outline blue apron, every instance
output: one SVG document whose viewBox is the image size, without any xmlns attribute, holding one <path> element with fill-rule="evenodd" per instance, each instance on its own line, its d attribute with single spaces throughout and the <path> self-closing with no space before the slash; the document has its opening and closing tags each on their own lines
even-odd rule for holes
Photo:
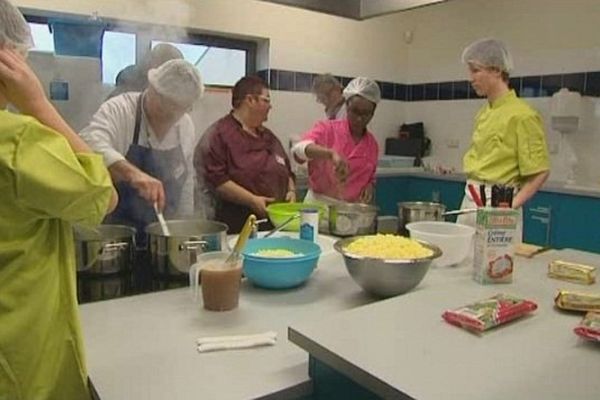
<svg viewBox="0 0 600 400">
<path fill-rule="evenodd" d="M 166 218 L 172 218 L 175 214 L 188 173 L 184 155 L 181 146 L 168 150 L 159 150 L 138 145 L 142 114 L 143 94 L 137 101 L 133 141 L 129 147 L 125 157 L 129 162 L 147 174 L 162 182 L 166 199 L 166 205 L 163 211 Z M 137 248 L 146 248 L 147 238 L 144 230 L 147 225 L 157 220 L 152 204 L 140 196 L 135 188 L 126 182 L 118 182 L 116 186 L 119 196 L 119 203 L 115 211 L 108 216 L 106 222 L 132 226 L 137 230 L 136 238 Z"/>
</svg>

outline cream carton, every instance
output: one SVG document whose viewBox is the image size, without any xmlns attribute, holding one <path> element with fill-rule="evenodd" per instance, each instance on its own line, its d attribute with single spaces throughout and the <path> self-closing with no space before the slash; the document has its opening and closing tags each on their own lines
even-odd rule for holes
<svg viewBox="0 0 600 400">
<path fill-rule="evenodd" d="M 513 270 L 518 218 L 518 211 L 510 208 L 481 208 L 477 210 L 474 258 L 474 265 L 473 278 L 478 282 L 483 284 L 496 283 L 511 283 Z"/>
</svg>

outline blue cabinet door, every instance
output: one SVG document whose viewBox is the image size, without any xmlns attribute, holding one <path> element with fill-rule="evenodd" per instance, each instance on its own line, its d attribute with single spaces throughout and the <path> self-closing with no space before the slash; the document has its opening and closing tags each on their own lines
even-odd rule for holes
<svg viewBox="0 0 600 400">
<path fill-rule="evenodd" d="M 379 208 L 379 215 L 397 215 L 397 203 L 403 201 L 408 201 L 409 197 L 408 190 L 408 178 L 402 177 L 380 177 L 377 178 L 375 195 L 376 203 Z"/>
<path fill-rule="evenodd" d="M 464 191 L 464 182 L 448 181 L 444 180 L 421 178 L 416 178 L 412 177 L 409 186 L 410 201 L 417 201 L 438 202 L 444 204 L 449 211 L 459 209 L 462 202 Z M 455 216 L 447 220 L 455 220 Z"/>
<path fill-rule="evenodd" d="M 557 247 L 557 242 L 553 236 L 555 233 L 552 228 L 553 224 L 556 224 L 557 212 L 559 208 L 560 201 L 560 197 L 551 193 L 539 192 L 523 206 L 523 242 L 544 246 Z"/>
<path fill-rule="evenodd" d="M 556 248 L 571 248 L 594 252 L 600 252 L 600 231 L 597 227 L 600 222 L 600 198 L 545 192 L 538 192 L 524 207 L 524 242 Z"/>
<path fill-rule="evenodd" d="M 559 206 L 556 210 L 556 220 L 552 222 L 551 229 L 551 234 L 552 242 L 559 248 L 572 248 L 599 253 L 600 251 L 600 216 L 600 198 L 561 194 Z"/>
</svg>

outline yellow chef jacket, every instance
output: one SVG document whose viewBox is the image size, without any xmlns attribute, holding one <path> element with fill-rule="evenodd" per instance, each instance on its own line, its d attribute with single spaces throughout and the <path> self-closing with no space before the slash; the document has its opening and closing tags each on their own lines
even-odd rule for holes
<svg viewBox="0 0 600 400">
<path fill-rule="evenodd" d="M 463 159 L 463 169 L 469 179 L 478 181 L 517 185 L 522 184 L 526 177 L 549 170 L 549 159 L 544 130 L 540 115 L 524 101 L 518 98 L 513 89 L 491 103 L 487 102 L 478 113 L 475 118 L 475 124 L 473 137 L 471 145 Z"/>
<path fill-rule="evenodd" d="M 71 224 L 75 222 L 90 226 L 100 223 L 107 209 L 111 196 L 111 179 L 100 155 L 74 153 L 65 138 L 32 118 L 0 111 L 0 399 L 45 400 L 70 400 L 89 399 L 86 370 L 76 296 L 76 268 Z"/>
</svg>

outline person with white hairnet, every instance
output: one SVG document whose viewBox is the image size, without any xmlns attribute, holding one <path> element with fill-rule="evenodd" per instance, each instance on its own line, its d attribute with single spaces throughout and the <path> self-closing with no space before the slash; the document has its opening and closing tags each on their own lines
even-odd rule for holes
<svg viewBox="0 0 600 400">
<path fill-rule="evenodd" d="M 137 243 L 140 248 L 145 248 L 146 237 L 144 230 L 147 225 L 157 220 L 155 208 L 163 212 L 166 218 L 191 216 L 194 212 L 194 185 L 193 152 L 195 141 L 194 125 L 188 113 L 203 93 L 203 83 L 198 70 L 189 62 L 177 59 L 169 61 L 148 72 L 149 87 L 141 93 L 128 92 L 112 98 L 103 103 L 90 122 L 79 134 L 97 152 L 102 154 L 119 192 L 120 201 L 116 211 L 107 217 L 107 222 L 125 224 L 135 227 L 138 233 Z"/>
<path fill-rule="evenodd" d="M 335 120 L 325 120 L 317 122 L 314 127 L 303 135 L 302 140 L 293 147 L 292 151 L 296 160 L 300 163 L 308 161 L 309 181 L 309 189 L 304 201 L 309 202 L 320 202 L 331 204 L 340 201 L 370 203 L 373 199 L 375 177 L 378 155 L 378 144 L 373 134 L 366 129 L 381 98 L 380 89 L 375 81 L 362 77 L 357 77 L 349 83 L 343 92 L 346 103 L 347 118 Z"/>
<path fill-rule="evenodd" d="M 339 80 L 334 76 L 328 73 L 316 76 L 313 82 L 312 90 L 317 101 L 325 106 L 325 113 L 328 119 L 344 119 L 346 116 L 345 101 L 343 94 L 343 87 Z"/>
<path fill-rule="evenodd" d="M 180 50 L 176 47 L 168 43 L 157 43 L 146 55 L 139 64 L 129 66 L 120 71 L 116 78 L 115 85 L 115 89 L 108 95 L 107 100 L 123 93 L 130 92 L 143 92 L 148 86 L 148 70 L 159 67 L 167 61 L 184 58 Z"/>
<path fill-rule="evenodd" d="M 468 66 L 471 84 L 476 93 L 488 99 L 476 116 L 472 143 L 463 158 L 463 168 L 468 180 L 466 185 L 470 184 L 485 193 L 486 204 L 490 205 L 492 184 L 512 185 L 517 191 L 511 207 L 520 210 L 521 206 L 535 194 L 549 176 L 549 159 L 542 119 L 537 111 L 516 96 L 515 91 L 509 88 L 509 73 L 513 67 L 511 57 L 504 43 L 495 39 L 482 39 L 471 44 L 463 51 L 462 60 Z M 476 207 L 467 185 L 462 208 Z M 474 214 L 460 216 L 458 222 L 475 225 Z"/>
<path fill-rule="evenodd" d="M 101 156 L 95 154 L 64 121 L 45 96 L 42 85 L 26 62 L 27 50 L 33 45 L 29 27 L 19 10 L 6 0 L 0 0 L 0 183 L 2 193 L 0 204 L 0 399 L 90 399 L 90 395 L 76 295 L 76 267 L 73 236 L 73 223 L 93 228 L 116 206 L 118 198 Z M 9 103 L 22 114 L 5 111 Z"/>
</svg>

